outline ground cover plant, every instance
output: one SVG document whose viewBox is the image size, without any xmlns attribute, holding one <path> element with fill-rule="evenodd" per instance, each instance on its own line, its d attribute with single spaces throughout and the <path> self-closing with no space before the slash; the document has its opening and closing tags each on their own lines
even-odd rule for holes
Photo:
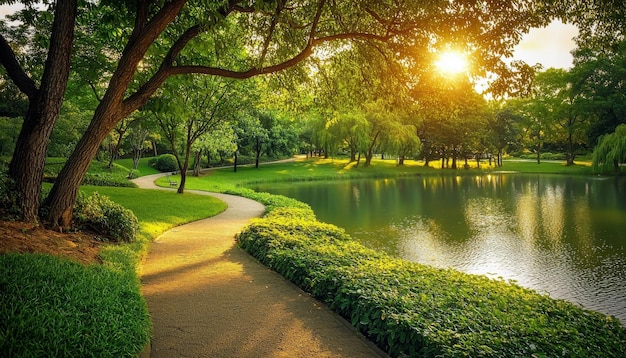
<svg viewBox="0 0 626 358">
<path fill-rule="evenodd" d="M 108 166 L 108 162 L 92 161 L 83 180 L 83 185 L 109 186 L 122 187 L 137 187 L 127 179 L 131 171 L 130 169 L 115 162 L 110 169 Z M 65 158 L 47 158 L 44 173 L 45 181 L 54 182 L 67 159 Z"/>
<path fill-rule="evenodd" d="M 434 268 L 389 257 L 385 254 L 368 249 L 350 239 L 341 229 L 315 220 L 314 213 L 308 208 L 298 205 L 298 207 L 277 207 L 264 218 L 256 220 L 238 236 L 239 245 L 259 260 L 328 305 L 332 309 L 349 320 L 357 328 L 392 356 L 460 357 L 563 356 L 622 357 L 626 355 L 626 330 L 617 319 L 583 309 L 566 301 L 553 299 L 516 285 L 481 276 Z"/>
<path fill-rule="evenodd" d="M 137 356 L 148 341 L 150 332 L 150 322 L 145 302 L 140 293 L 140 284 L 137 272 L 141 257 L 145 254 L 149 242 L 168 229 L 181 224 L 215 215 L 225 209 L 225 203 L 211 197 L 189 194 L 181 195 L 167 191 L 155 195 L 154 191 L 130 188 L 85 186 L 80 189 L 89 197 L 95 192 L 134 212 L 140 223 L 138 236 L 132 243 L 101 246 L 100 257 L 101 263 L 83 264 L 62 257 L 37 254 L 20 254 L 16 253 L 0 254 L 0 342 L 0 352 L 12 357 L 53 356 L 99 357 L 103 356 L 122 357 Z"/>
<path fill-rule="evenodd" d="M 452 270 L 443 270 L 395 259 L 368 249 L 353 241 L 340 229 L 317 221 L 309 207 L 292 199 L 252 191 L 243 187 L 250 183 L 265 181 L 355 178 L 367 173 L 345 173 L 348 169 L 343 161 L 276 164 L 259 170 L 251 168 L 239 174 L 221 170 L 209 173 L 206 177 L 191 179 L 195 189 L 218 189 L 257 200 L 267 205 L 269 215 L 252 223 L 238 238 L 241 247 L 265 264 L 289 279 L 345 317 L 356 327 L 393 356 L 579 356 L 583 355 L 620 357 L 626 354 L 626 331 L 617 319 L 583 309 L 566 301 L 553 299 L 517 285 Z M 500 170 L 570 174 L 584 174 L 589 165 L 567 167 L 561 162 L 536 163 L 529 161 L 509 161 Z M 397 171 L 396 175 L 438 175 L 449 171 L 431 171 L 427 168 L 411 168 L 412 172 Z M 448 172 L 456 175 L 460 170 Z"/>
</svg>

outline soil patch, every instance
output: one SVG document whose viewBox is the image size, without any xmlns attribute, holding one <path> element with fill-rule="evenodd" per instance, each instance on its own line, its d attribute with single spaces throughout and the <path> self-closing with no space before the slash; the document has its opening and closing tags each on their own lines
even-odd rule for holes
<svg viewBox="0 0 626 358">
<path fill-rule="evenodd" d="M 0 254 L 9 253 L 41 253 L 66 257 L 74 261 L 85 264 L 101 263 L 100 254 L 100 248 L 104 243 L 96 239 L 96 236 L 85 232 L 76 232 L 62 233 L 46 229 L 28 222 L 10 221 L 0 219 Z"/>
</svg>

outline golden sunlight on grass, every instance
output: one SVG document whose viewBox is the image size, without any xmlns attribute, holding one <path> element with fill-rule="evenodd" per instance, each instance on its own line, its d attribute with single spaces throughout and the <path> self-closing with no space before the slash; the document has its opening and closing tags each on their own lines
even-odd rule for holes
<svg viewBox="0 0 626 358">
<path fill-rule="evenodd" d="M 467 57 L 463 54 L 457 51 L 448 50 L 441 53 L 438 57 L 438 59 L 435 63 L 438 70 L 443 74 L 454 75 L 467 71 L 468 65 Z"/>
</svg>

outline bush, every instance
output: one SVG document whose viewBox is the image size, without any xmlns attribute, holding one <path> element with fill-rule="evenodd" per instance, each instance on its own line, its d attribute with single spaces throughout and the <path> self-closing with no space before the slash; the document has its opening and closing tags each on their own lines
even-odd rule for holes
<svg viewBox="0 0 626 358">
<path fill-rule="evenodd" d="M 82 193 L 79 195 L 76 203 L 74 216 L 75 224 L 80 229 L 90 229 L 115 241 L 132 242 L 135 238 L 139 228 L 139 224 L 137 219 L 133 212 L 116 203 L 112 202 L 108 197 L 99 195 L 96 191 L 91 196 L 85 197 Z"/>
<path fill-rule="evenodd" d="M 541 154 L 541 159 L 546 160 L 565 160 L 565 154 L 560 153 L 556 153 L 546 152 Z"/>
<path fill-rule="evenodd" d="M 19 216 L 21 212 L 21 210 L 18 205 L 18 198 L 17 190 L 15 190 L 15 183 L 13 179 L 8 176 L 5 172 L 0 172 L 0 207 L 8 218 L 15 218 Z"/>
<path fill-rule="evenodd" d="M 517 285 L 476 275 L 472 275 L 449 269 L 440 269 L 392 258 L 383 253 L 371 250 L 352 240 L 340 229 L 317 221 L 310 210 L 303 207 L 293 208 L 274 208 L 268 215 L 255 221 L 238 236 L 239 245 L 256 258 L 325 303 L 333 310 L 347 319 L 364 334 L 393 357 L 418 356 L 474 357 L 543 356 L 577 356 L 626 357 L 626 330 L 617 319 L 584 309 L 566 301 L 553 299 Z"/>
<path fill-rule="evenodd" d="M 128 180 L 128 178 L 113 174 L 103 173 L 99 173 L 93 174 L 87 173 L 82 182 L 83 185 L 105 186 L 116 187 L 138 187 L 134 183 Z"/>
<path fill-rule="evenodd" d="M 179 170 L 177 161 L 175 156 L 171 154 L 164 154 L 157 157 L 155 164 L 155 168 L 160 171 L 163 172 L 173 172 Z"/>
</svg>

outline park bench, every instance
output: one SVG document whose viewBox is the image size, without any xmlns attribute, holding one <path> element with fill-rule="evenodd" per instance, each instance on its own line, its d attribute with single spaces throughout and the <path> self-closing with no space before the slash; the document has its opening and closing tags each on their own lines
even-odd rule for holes
<svg viewBox="0 0 626 358">
<path fill-rule="evenodd" d="M 177 181 L 172 181 L 170 178 L 170 174 L 167 174 L 166 177 L 168 182 L 170 186 L 176 186 L 178 185 Z"/>
</svg>

